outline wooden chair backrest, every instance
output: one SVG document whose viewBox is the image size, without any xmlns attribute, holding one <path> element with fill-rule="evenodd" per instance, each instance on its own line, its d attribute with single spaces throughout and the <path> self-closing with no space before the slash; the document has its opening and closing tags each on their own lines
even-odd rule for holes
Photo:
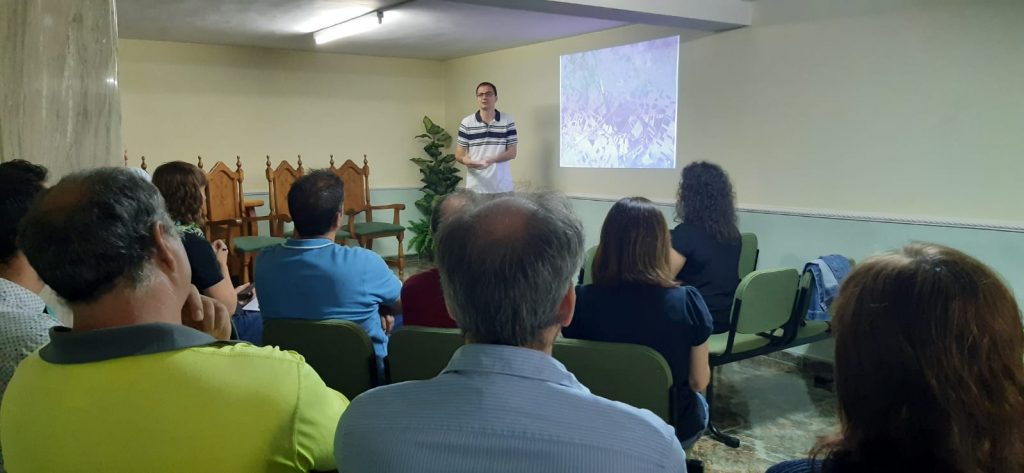
<svg viewBox="0 0 1024 473">
<path fill-rule="evenodd" d="M 331 155 L 330 170 L 342 179 L 344 186 L 344 197 L 343 212 L 351 218 L 358 214 L 366 211 L 370 204 L 368 179 L 369 175 L 368 161 L 364 154 L 363 167 L 358 166 L 351 160 L 347 160 L 339 167 L 335 167 L 333 155 Z"/>
<path fill-rule="evenodd" d="M 281 216 L 282 220 L 275 220 L 272 226 L 282 227 L 282 221 L 291 221 L 290 211 L 288 205 L 288 194 L 295 181 L 304 174 L 304 170 L 301 156 L 298 157 L 297 169 L 286 161 L 281 161 L 275 170 L 271 168 L 271 158 L 267 155 L 267 164 L 266 175 L 269 187 L 269 204 L 271 214 Z M 272 228 L 272 236 L 279 236 L 283 232 L 283 228 Z"/>
<path fill-rule="evenodd" d="M 239 219 L 243 217 L 244 196 L 242 187 L 244 176 L 241 166 L 240 157 L 236 157 L 236 168 L 233 172 L 225 163 L 218 161 L 207 174 L 206 199 L 206 218 L 208 222 L 232 219 Z M 202 159 L 200 156 L 198 166 L 203 169 Z"/>
</svg>

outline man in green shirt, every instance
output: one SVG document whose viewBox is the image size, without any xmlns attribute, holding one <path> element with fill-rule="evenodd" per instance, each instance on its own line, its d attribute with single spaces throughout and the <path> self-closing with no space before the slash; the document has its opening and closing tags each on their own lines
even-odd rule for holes
<svg viewBox="0 0 1024 473">
<path fill-rule="evenodd" d="M 14 374 L 0 409 L 0 437 L 8 471 L 144 471 L 291 472 L 334 469 L 332 440 L 337 421 L 349 401 L 326 385 L 299 355 L 267 347 L 217 342 L 229 337 L 230 324 L 226 309 L 206 298 L 201 310 L 189 310 L 188 299 L 199 297 L 190 283 L 190 268 L 183 247 L 156 188 L 125 169 L 103 168 L 70 175 L 42 195 L 26 216 L 18 237 L 23 251 L 43 280 L 71 305 L 75 328 L 56 327 L 50 331 L 51 342 L 23 361 Z"/>
</svg>

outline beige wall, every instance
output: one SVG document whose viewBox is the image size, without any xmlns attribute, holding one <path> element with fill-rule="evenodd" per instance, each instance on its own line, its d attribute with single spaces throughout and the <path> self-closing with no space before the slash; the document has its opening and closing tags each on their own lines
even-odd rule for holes
<svg viewBox="0 0 1024 473">
<path fill-rule="evenodd" d="M 1018 202 L 1024 201 L 1024 140 L 1020 139 L 1024 113 L 1024 60 L 1024 3 L 958 2 L 912 6 L 898 10 L 861 8 L 844 15 L 841 0 L 828 0 L 830 11 L 817 10 L 804 21 L 782 22 L 788 11 L 808 3 L 795 0 L 767 0 L 757 3 L 763 25 L 711 35 L 699 32 L 634 26 L 450 61 L 446 62 L 447 125 L 456 126 L 460 117 L 473 110 L 472 86 L 483 79 L 497 83 L 501 91 L 499 107 L 515 116 L 520 130 L 519 158 L 513 162 L 515 180 L 539 186 L 550 186 L 570 193 L 618 196 L 634 194 L 673 199 L 679 170 L 618 170 L 562 169 L 558 168 L 558 55 L 681 33 L 678 167 L 699 158 L 722 163 L 732 175 L 740 203 L 775 206 L 888 213 L 912 216 L 974 218 L 1022 222 Z"/>
<path fill-rule="evenodd" d="M 194 161 L 200 153 L 206 162 L 227 161 L 233 166 L 235 154 L 242 157 L 248 191 L 266 190 L 265 155 L 270 154 L 275 164 L 286 157 L 292 164 L 300 153 L 307 168 L 327 167 L 331 152 L 338 158 L 369 156 L 374 187 L 419 186 L 419 173 L 407 159 L 422 154 L 421 145 L 412 137 L 422 132 L 421 118 L 426 115 L 444 123 L 444 67 L 439 61 L 412 60 L 121 39 L 119 59 L 125 146 L 134 164 L 139 155 L 146 155 L 151 172 L 157 164 L 172 160 Z"/>
</svg>

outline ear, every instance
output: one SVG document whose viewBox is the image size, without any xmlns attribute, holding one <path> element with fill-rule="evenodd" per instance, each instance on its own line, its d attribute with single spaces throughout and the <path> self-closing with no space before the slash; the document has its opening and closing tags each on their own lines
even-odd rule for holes
<svg viewBox="0 0 1024 473">
<path fill-rule="evenodd" d="M 573 318 L 576 300 L 575 288 L 575 284 L 570 283 L 567 291 L 563 299 L 558 308 L 558 321 L 562 328 L 570 325 Z"/>
<path fill-rule="evenodd" d="M 168 274 L 172 274 L 180 270 L 178 260 L 175 258 L 173 244 L 169 238 L 166 229 L 159 223 L 153 223 L 152 237 L 154 241 L 155 253 L 155 257 L 158 267 L 164 272 Z"/>
</svg>

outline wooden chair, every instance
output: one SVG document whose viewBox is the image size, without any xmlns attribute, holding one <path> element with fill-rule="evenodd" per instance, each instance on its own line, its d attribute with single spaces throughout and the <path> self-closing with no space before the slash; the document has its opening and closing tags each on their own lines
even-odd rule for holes
<svg viewBox="0 0 1024 473">
<path fill-rule="evenodd" d="M 282 243 L 283 238 L 263 237 L 252 234 L 252 229 L 258 221 L 272 221 L 277 217 L 273 214 L 261 217 L 246 214 L 243 189 L 244 173 L 242 169 L 240 157 L 236 156 L 236 168 L 233 172 L 224 162 L 217 162 L 207 174 L 206 199 L 206 232 L 208 240 L 223 239 L 229 248 L 229 269 L 242 283 L 249 282 L 252 277 L 252 254 L 266 247 Z M 204 169 L 201 155 L 198 159 L 198 168 Z"/>
<path fill-rule="evenodd" d="M 129 164 L 129 157 L 126 149 L 123 156 L 124 166 L 125 168 L 131 167 Z M 146 159 L 144 155 L 141 158 L 141 162 L 139 167 L 143 170 L 148 172 L 147 167 Z"/>
<path fill-rule="evenodd" d="M 330 165 L 330 170 L 341 178 L 345 187 L 344 212 L 348 219 L 345 227 L 352 238 L 357 240 L 360 246 L 372 250 L 373 239 L 389 237 L 396 237 L 398 241 L 398 253 L 397 260 L 388 260 L 388 264 L 397 266 L 400 279 L 404 279 L 404 237 L 405 227 L 400 224 L 400 211 L 405 209 L 405 204 L 372 205 L 370 198 L 369 176 L 370 172 L 366 155 L 364 155 L 363 166 L 359 167 L 351 160 L 347 160 L 339 167 L 335 167 L 334 158 L 331 154 Z M 373 221 L 373 210 L 393 210 L 393 223 L 377 222 Z M 355 218 L 359 215 L 365 213 L 365 222 L 356 222 Z"/>
<path fill-rule="evenodd" d="M 295 181 L 304 174 L 304 170 L 301 155 L 297 158 L 297 168 L 292 167 L 286 160 L 281 161 L 276 169 L 272 168 L 271 159 L 269 154 L 266 159 L 266 173 L 269 189 L 269 201 L 270 213 L 279 217 L 270 223 L 270 236 L 279 237 L 285 237 L 284 223 L 292 221 L 288 204 L 288 194 Z"/>
</svg>

